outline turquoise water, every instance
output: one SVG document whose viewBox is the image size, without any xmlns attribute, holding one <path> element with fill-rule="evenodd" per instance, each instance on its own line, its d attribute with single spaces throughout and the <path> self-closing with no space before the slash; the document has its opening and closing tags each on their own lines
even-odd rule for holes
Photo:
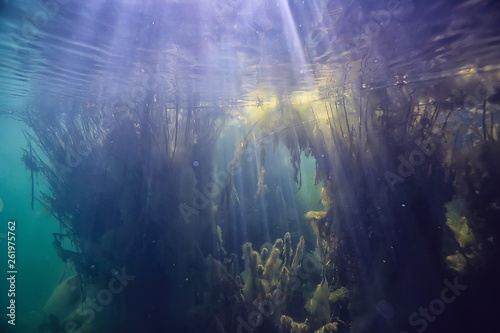
<svg viewBox="0 0 500 333">
<path fill-rule="evenodd" d="M 3 208 L 0 212 L 3 229 L 1 233 L 0 243 L 3 249 L 7 250 L 7 221 L 16 220 L 16 257 L 17 273 L 16 286 L 17 318 L 23 318 L 17 322 L 16 329 L 21 332 L 28 332 L 36 330 L 37 326 L 36 322 L 43 318 L 42 309 L 52 290 L 57 284 L 64 270 L 64 266 L 58 258 L 54 249 L 51 245 L 53 238 L 51 233 L 59 231 L 59 224 L 36 202 L 33 211 L 31 207 L 31 185 L 30 176 L 21 163 L 22 150 L 27 144 L 22 132 L 27 129 L 21 122 L 3 118 L 1 125 L 1 139 L 3 143 L 1 150 L 2 162 L 1 166 L 2 174 L 0 178 L 1 197 L 3 204 Z M 42 178 L 35 180 L 38 191 L 45 189 L 44 182 Z M 10 288 L 6 280 L 2 279 L 1 287 L 5 292 Z M 2 294 L 2 307 L 7 306 L 8 302 L 6 292 Z M 2 264 L 2 269 L 6 271 L 6 260 Z M 3 320 L 2 327 L 8 327 Z"/>
</svg>

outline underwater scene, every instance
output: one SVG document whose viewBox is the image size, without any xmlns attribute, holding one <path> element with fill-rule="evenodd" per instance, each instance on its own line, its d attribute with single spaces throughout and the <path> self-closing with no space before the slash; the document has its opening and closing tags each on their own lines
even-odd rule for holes
<svg viewBox="0 0 500 333">
<path fill-rule="evenodd" d="M 500 2 L 491 0 L 0 0 L 0 270 L 0 332 L 41 333 L 192 333 L 391 333 L 500 332 Z"/>
</svg>

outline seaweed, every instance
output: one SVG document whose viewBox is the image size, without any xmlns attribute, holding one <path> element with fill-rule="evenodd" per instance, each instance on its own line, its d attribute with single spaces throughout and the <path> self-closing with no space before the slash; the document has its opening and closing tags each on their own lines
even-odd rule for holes
<svg viewBox="0 0 500 333">
<path fill-rule="evenodd" d="M 329 288 L 327 283 L 324 279 L 317 287 L 312 298 L 306 303 L 306 308 L 313 318 L 310 322 L 312 328 L 319 328 L 331 322 L 330 314 L 330 310 L 329 297 L 330 293 Z"/>
<path fill-rule="evenodd" d="M 163 104 L 152 94 L 139 104 L 111 108 L 87 102 L 63 112 L 31 108 L 20 116 L 32 129 L 22 159 L 31 174 L 32 208 L 35 200 L 34 175 L 44 175 L 50 188 L 39 200 L 60 223 L 62 232 L 54 235 L 54 249 L 63 262 L 72 262 L 83 285 L 82 299 L 88 299 L 112 277 L 111 268 L 123 267 L 137 275 L 137 281 L 102 315 L 113 323 L 126 316 L 129 329 L 189 331 L 204 329 L 220 332 L 238 331 L 239 316 L 255 313 L 255 307 L 265 315 L 261 322 L 263 332 L 347 332 L 353 324 L 359 332 L 368 327 L 375 333 L 392 329 L 390 321 L 381 321 L 377 301 L 399 304 L 401 295 L 409 292 L 408 299 L 398 309 L 398 315 L 412 312 L 435 294 L 435 287 L 448 277 L 463 276 L 479 280 L 477 272 L 490 272 L 492 277 L 498 276 L 498 269 L 489 267 L 500 258 L 499 198 L 500 174 L 498 127 L 485 99 L 474 123 L 464 131 L 459 118 L 469 111 L 431 95 L 418 83 L 363 89 L 363 95 L 347 95 L 345 85 L 337 95 L 320 96 L 316 93 L 293 92 L 287 98 L 258 93 L 257 104 L 248 107 L 247 130 L 228 166 L 235 168 L 253 143 L 257 148 L 257 196 L 266 201 L 266 142 L 288 149 L 297 192 L 307 180 L 321 188 L 321 208 L 310 208 L 298 225 L 300 236 L 287 226 L 284 236 L 255 251 L 251 242 L 242 243 L 243 271 L 235 254 L 226 252 L 227 226 L 234 223 L 229 210 L 242 203 L 230 176 L 221 187 L 217 206 L 211 191 L 218 137 L 226 127 L 229 112 L 216 104 L 207 108 L 194 94 L 185 101 L 178 94 Z M 302 179 L 301 156 L 315 159 L 315 175 L 313 180 Z M 42 326 L 46 330 L 58 330 L 68 319 L 48 316 Z M 286 204 L 280 187 L 275 193 L 282 219 Z M 152 310 L 137 303 L 138 298 L 155 308 L 153 320 L 143 323 Z M 178 208 L 193 203 L 188 220 Z M 345 70 L 344 83 L 353 73 L 350 62 Z M 83 317 L 74 312 L 72 318 L 83 328 Z M 73 250 L 65 249 L 63 239 L 70 240 Z M 452 200 L 462 200 L 459 208 L 451 207 Z M 398 323 L 406 324 L 407 318 L 397 318 Z M 90 305 L 82 302 L 80 311 Z M 272 303 L 273 311 L 265 310 Z"/>
</svg>

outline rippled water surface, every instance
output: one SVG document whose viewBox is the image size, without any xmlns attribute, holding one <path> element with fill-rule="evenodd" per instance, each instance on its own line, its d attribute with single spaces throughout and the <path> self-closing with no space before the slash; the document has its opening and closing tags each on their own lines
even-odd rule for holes
<svg viewBox="0 0 500 333">
<path fill-rule="evenodd" d="M 379 86 L 393 84 L 402 76 L 406 82 L 426 81 L 445 76 L 455 75 L 463 68 L 492 70 L 497 68 L 500 35 L 498 31 L 499 11 L 496 1 L 401 1 L 359 2 L 350 0 L 330 1 L 194 1 L 59 1 L 45 5 L 32 1 L 3 1 L 1 11 L 2 19 L 1 46 L 2 60 L 1 93 L 4 106 L 28 101 L 67 102 L 72 99 L 90 97 L 102 101 L 139 85 L 158 85 L 166 91 L 197 91 L 207 99 L 220 101 L 242 99 L 258 86 L 279 87 L 290 90 L 310 90 L 318 86 L 330 91 L 333 85 L 341 86 L 342 75 L 334 76 L 349 67 L 358 72 L 360 84 Z"/>
</svg>

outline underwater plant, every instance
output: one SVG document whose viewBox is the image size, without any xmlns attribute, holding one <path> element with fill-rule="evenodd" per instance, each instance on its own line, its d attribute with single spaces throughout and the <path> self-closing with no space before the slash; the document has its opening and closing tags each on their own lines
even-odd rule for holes
<svg viewBox="0 0 500 333">
<path fill-rule="evenodd" d="M 30 144 L 21 158 L 31 175 L 32 207 L 35 199 L 34 175 L 43 175 L 50 189 L 38 197 L 41 204 L 60 222 L 61 232 L 54 235 L 54 249 L 62 261 L 73 265 L 81 287 L 79 311 L 83 312 L 118 267 L 124 267 L 138 278 L 101 313 L 103 326 L 115 324 L 107 331 L 149 331 L 168 330 L 180 332 L 206 330 L 220 333 L 238 331 L 239 319 L 258 309 L 263 316 L 261 326 L 262 331 L 303 332 L 362 331 L 383 332 L 407 326 L 407 314 L 430 299 L 443 278 L 459 275 L 480 281 L 479 272 L 498 277 L 498 269 L 487 267 L 499 260 L 499 196 L 498 91 L 489 91 L 478 108 L 467 105 L 467 95 L 482 78 L 475 77 L 476 70 L 450 69 L 443 78 L 426 79 L 401 69 L 401 59 L 414 59 L 405 48 L 387 48 L 393 36 L 384 24 L 371 19 L 382 12 L 394 23 L 415 9 L 417 16 L 427 9 L 425 3 L 390 11 L 373 2 L 367 7 L 340 3 L 321 4 L 336 13 L 325 12 L 317 23 L 354 20 L 362 28 L 361 36 L 342 23 L 338 30 L 301 31 L 310 49 L 312 39 L 324 39 L 321 58 L 306 66 L 315 79 L 306 87 L 282 85 L 270 89 L 259 74 L 242 91 L 244 102 L 235 97 L 227 107 L 218 96 L 203 96 L 197 80 L 175 82 L 175 89 L 147 92 L 143 99 L 104 105 L 91 100 L 77 100 L 66 110 L 31 108 L 19 116 L 32 130 L 25 135 Z M 243 206 L 253 207 L 256 199 L 261 201 L 259 208 L 280 204 L 266 222 L 265 241 L 277 240 L 256 250 L 258 243 L 239 224 Z M 288 153 L 291 188 L 276 187 L 275 200 L 269 199 L 269 153 L 273 148 Z M 307 182 L 321 188 L 321 200 L 297 215 L 294 224 L 288 223 L 286 201 Z M 257 150 L 244 169 L 252 183 L 252 197 L 237 191 L 231 171 L 218 183 L 215 172 L 225 158 L 233 171 L 251 146 Z M 72 320 L 83 330 L 83 315 L 48 313 L 42 329 L 55 331 Z M 226 144 L 235 150 L 218 154 L 220 135 L 238 128 Z M 366 39 L 368 22 L 377 29 L 374 45 L 348 45 Z M 315 161 L 314 179 L 303 178 L 303 158 Z M 441 35 L 435 40 L 426 35 L 430 49 L 441 55 L 437 40 L 457 38 Z M 259 41 L 263 47 L 275 27 L 259 28 Z M 373 304 L 393 304 L 386 313 Z M 307 272 L 306 261 L 313 262 L 314 272 Z M 202 62 L 188 65 L 202 71 Z M 417 28 L 416 33 L 426 34 L 426 26 Z M 264 306 L 274 304 L 272 315 Z M 449 203 L 460 200 L 458 209 Z M 238 7 L 229 6 L 233 15 Z"/>
<path fill-rule="evenodd" d="M 293 177 L 298 190 L 306 180 L 321 188 L 321 208 L 308 211 L 300 222 L 306 232 L 300 237 L 287 229 L 283 237 L 257 251 L 250 242 L 242 244 L 243 269 L 239 270 L 237 256 L 226 250 L 227 225 L 232 223 L 227 212 L 231 206 L 242 204 L 230 176 L 220 189 L 221 194 L 216 203 L 202 197 L 211 183 L 215 167 L 213 153 L 226 117 L 216 106 L 211 112 L 199 112 L 194 105 L 182 107 L 176 101 L 169 109 L 157 102 L 154 96 L 127 117 L 116 117 L 113 130 L 100 128 L 105 111 L 93 107 L 64 122 L 46 125 L 42 111 L 31 110 L 24 116 L 35 132 L 27 136 L 39 152 L 25 152 L 23 159 L 30 170 L 44 175 L 50 186 L 50 193 L 42 194 L 40 201 L 60 222 L 64 232 L 54 235 L 54 247 L 62 261 L 72 263 L 82 286 L 79 311 L 85 311 L 90 300 L 112 275 L 112 268 L 124 267 L 138 277 L 99 317 L 99 324 L 116 331 L 126 325 L 142 328 L 142 323 L 131 319 L 125 324 L 117 318 L 129 317 L 137 311 L 144 317 L 151 310 L 133 303 L 134 296 L 148 291 L 143 302 L 168 313 L 173 329 L 192 331 L 205 326 L 216 332 L 237 332 L 239 319 L 258 309 L 264 315 L 260 327 L 263 332 L 345 332 L 373 327 L 387 328 L 373 306 L 383 297 L 386 302 L 397 304 L 400 295 L 410 290 L 410 301 L 394 310 L 399 325 L 406 325 L 406 315 L 432 294 L 431 286 L 454 274 L 464 274 L 498 257 L 497 196 L 498 145 L 495 133 L 488 132 L 474 145 L 460 152 L 454 150 L 456 132 L 452 131 L 454 106 L 427 97 L 424 90 L 416 86 L 400 106 L 387 104 L 389 90 L 374 90 L 369 96 L 370 104 L 363 109 L 351 98 L 344 96 L 321 99 L 315 94 L 296 93 L 287 98 L 262 97 L 265 102 L 253 106 L 258 112 L 247 120 L 247 133 L 234 153 L 231 167 L 239 163 L 252 141 L 256 146 L 257 194 L 262 199 L 266 196 L 265 141 L 288 149 Z M 71 314 L 49 313 L 41 325 L 48 332 L 73 321 L 84 331 L 83 317 L 74 310 Z M 301 155 L 315 160 L 315 179 L 302 180 Z M 195 206 L 187 224 L 178 208 L 184 202 Z M 148 327 L 162 326 L 164 318 L 157 314 Z M 422 283 L 414 274 L 402 279 L 402 272 L 418 272 L 426 278 Z M 462 197 L 460 208 L 447 206 L 457 195 Z M 304 273 L 306 260 L 314 263 L 315 271 Z M 68 154 L 68 147 L 80 147 L 79 156 Z M 283 194 L 277 189 L 276 196 L 284 211 Z M 184 137 L 179 139 L 180 127 L 185 129 Z M 88 151 L 79 143 L 89 141 Z M 270 303 L 274 306 L 272 312 L 265 310 Z M 397 108 L 406 112 L 393 112 Z"/>
<path fill-rule="evenodd" d="M 500 289 L 494 279 L 500 274 L 498 265 L 492 263 L 500 261 L 500 230 L 498 221 L 500 220 L 500 197 L 498 189 L 500 185 L 500 145 L 498 139 L 498 124 L 494 115 L 497 109 L 490 110 L 489 124 L 486 120 L 486 101 L 483 102 L 481 127 L 474 124 L 469 125 L 476 130 L 468 130 L 463 134 L 457 131 L 456 138 L 457 143 L 463 141 L 463 147 L 455 149 L 453 162 L 451 168 L 455 174 L 456 190 L 456 198 L 448 207 L 448 225 L 452 233 L 455 244 L 449 247 L 447 261 L 451 269 L 463 280 L 474 286 L 472 302 L 481 302 L 482 298 L 500 294 Z M 486 286 L 488 296 L 484 296 L 479 285 Z M 493 313 L 494 309 L 484 309 L 489 314 Z"/>
<path fill-rule="evenodd" d="M 268 98 L 271 102 L 265 107 L 257 106 L 257 114 L 265 125 L 253 128 L 255 138 L 284 146 L 289 150 L 294 170 L 294 177 L 299 189 L 303 181 L 300 175 L 300 157 L 302 153 L 315 159 L 316 169 L 314 183 L 322 186 L 321 197 L 324 210 L 308 212 L 305 216 L 316 237 L 317 257 L 322 267 L 323 295 L 327 295 L 338 322 L 338 329 L 345 329 L 353 319 L 359 328 L 376 326 L 376 315 L 370 316 L 370 305 L 383 295 L 391 302 L 396 302 L 400 294 L 416 285 L 423 287 L 420 294 L 411 294 L 412 301 L 396 311 L 403 313 L 408 312 L 433 291 L 426 286 L 438 285 L 443 277 L 452 276 L 447 261 L 459 266 L 464 255 L 442 255 L 443 244 L 448 244 L 455 234 L 459 246 L 472 250 L 477 244 L 472 224 L 463 219 L 453 226 L 452 235 L 448 233 L 446 204 L 454 198 L 457 173 L 450 167 L 458 157 L 453 153 L 455 140 L 454 115 L 461 111 L 453 104 L 429 96 L 426 87 L 416 84 L 410 87 L 400 86 L 363 91 L 366 107 L 344 95 L 324 100 L 291 94 L 289 98 Z M 291 316 L 283 317 L 282 324 L 285 330 L 301 330 L 311 326 L 317 330 L 323 325 L 332 324 L 323 314 L 323 320 L 308 319 L 308 325 L 296 323 Z M 397 274 L 406 271 L 418 271 L 426 276 L 426 283 L 411 279 L 400 279 Z M 308 297 L 308 314 L 318 316 L 313 298 Z M 406 319 L 402 314 L 399 324 L 404 326 Z M 354 318 L 362 312 L 365 319 Z M 257 125 L 260 120 L 252 119 Z"/>
<path fill-rule="evenodd" d="M 178 208 L 181 202 L 193 202 L 192 187 L 203 192 L 213 172 L 212 151 L 223 124 L 225 115 L 215 106 L 210 113 L 206 108 L 201 113 L 192 105 L 181 107 L 178 99 L 169 105 L 160 104 L 160 98 L 151 93 L 143 103 L 131 108 L 110 109 L 95 103 L 83 103 L 68 111 L 65 117 L 58 118 L 53 110 L 29 109 L 19 117 L 31 127 L 32 132 L 25 135 L 34 148 L 32 152 L 25 151 L 23 159 L 32 172 L 38 172 L 46 178 L 49 189 L 47 193 L 42 193 L 39 201 L 60 223 L 62 232 L 54 235 L 54 247 L 61 260 L 72 264 L 82 285 L 80 311 L 85 313 L 88 303 L 114 276 L 112 272 L 122 267 L 136 277 L 120 295 L 114 297 L 111 304 L 98 313 L 94 322 L 87 325 L 76 311 L 72 317 L 58 313 L 47 313 L 47 321 L 42 325 L 47 331 L 74 321 L 82 331 L 120 331 L 125 324 L 131 329 L 149 330 L 137 317 L 128 314 L 149 311 L 133 300 L 134 295 L 143 294 L 145 302 L 156 306 L 155 317 L 146 324 L 151 328 L 165 326 L 163 314 L 176 304 L 177 311 L 169 312 L 171 320 L 169 327 L 177 327 L 180 332 L 192 324 L 186 317 L 206 313 L 201 317 L 203 322 L 216 325 L 216 317 L 223 309 L 222 304 L 234 304 L 238 293 L 235 280 L 231 276 L 229 258 L 225 257 L 220 228 L 216 221 L 212 204 L 198 211 L 189 224 L 177 222 L 183 220 Z M 186 276 L 197 282 L 198 290 L 188 295 L 177 287 L 186 281 Z M 200 300 L 200 295 L 208 294 L 219 285 L 222 294 Z M 194 161 L 199 161 L 199 167 L 185 168 Z M 155 298 L 160 294 L 171 294 L 172 298 Z M 173 248 L 170 244 L 183 243 L 182 248 Z M 172 267 L 176 267 L 179 274 L 168 271 Z M 183 129 L 182 141 L 179 134 L 181 125 Z M 172 188 L 185 190 L 172 192 Z M 200 275 L 195 272 L 207 272 Z"/>
<path fill-rule="evenodd" d="M 330 291 L 327 283 L 323 280 L 317 287 L 312 298 L 306 303 L 306 308 L 311 315 L 313 319 L 310 326 L 317 327 L 321 327 L 326 324 L 330 323 L 330 310 L 329 299 Z"/>
<path fill-rule="evenodd" d="M 331 321 L 335 314 L 331 310 L 330 304 L 335 307 L 349 299 L 347 289 L 343 287 L 331 292 L 329 285 L 324 278 L 321 283 L 316 286 L 308 282 L 320 278 L 321 267 L 316 267 L 316 274 L 309 268 L 305 272 L 302 266 L 304 253 L 304 237 L 302 236 L 297 244 L 294 257 L 287 260 L 285 253 L 291 253 L 291 237 L 289 232 L 284 235 L 285 242 L 281 239 L 276 240 L 269 254 L 267 248 L 263 248 L 260 254 L 252 249 L 252 244 L 247 243 L 242 246 L 245 268 L 241 275 L 243 282 L 242 288 L 245 302 L 249 306 L 254 305 L 266 315 L 261 325 L 264 331 L 273 331 L 279 327 L 280 332 L 336 332 L 339 321 Z M 303 323 L 296 323 L 292 316 L 301 313 L 307 317 Z M 308 257 L 308 266 L 312 264 L 311 260 L 319 261 L 315 253 Z M 307 310 L 307 314 L 296 308 L 298 302 L 304 304 L 303 309 Z M 308 279 L 307 283 L 301 279 Z M 291 260 L 291 264 L 287 264 Z"/>
</svg>

